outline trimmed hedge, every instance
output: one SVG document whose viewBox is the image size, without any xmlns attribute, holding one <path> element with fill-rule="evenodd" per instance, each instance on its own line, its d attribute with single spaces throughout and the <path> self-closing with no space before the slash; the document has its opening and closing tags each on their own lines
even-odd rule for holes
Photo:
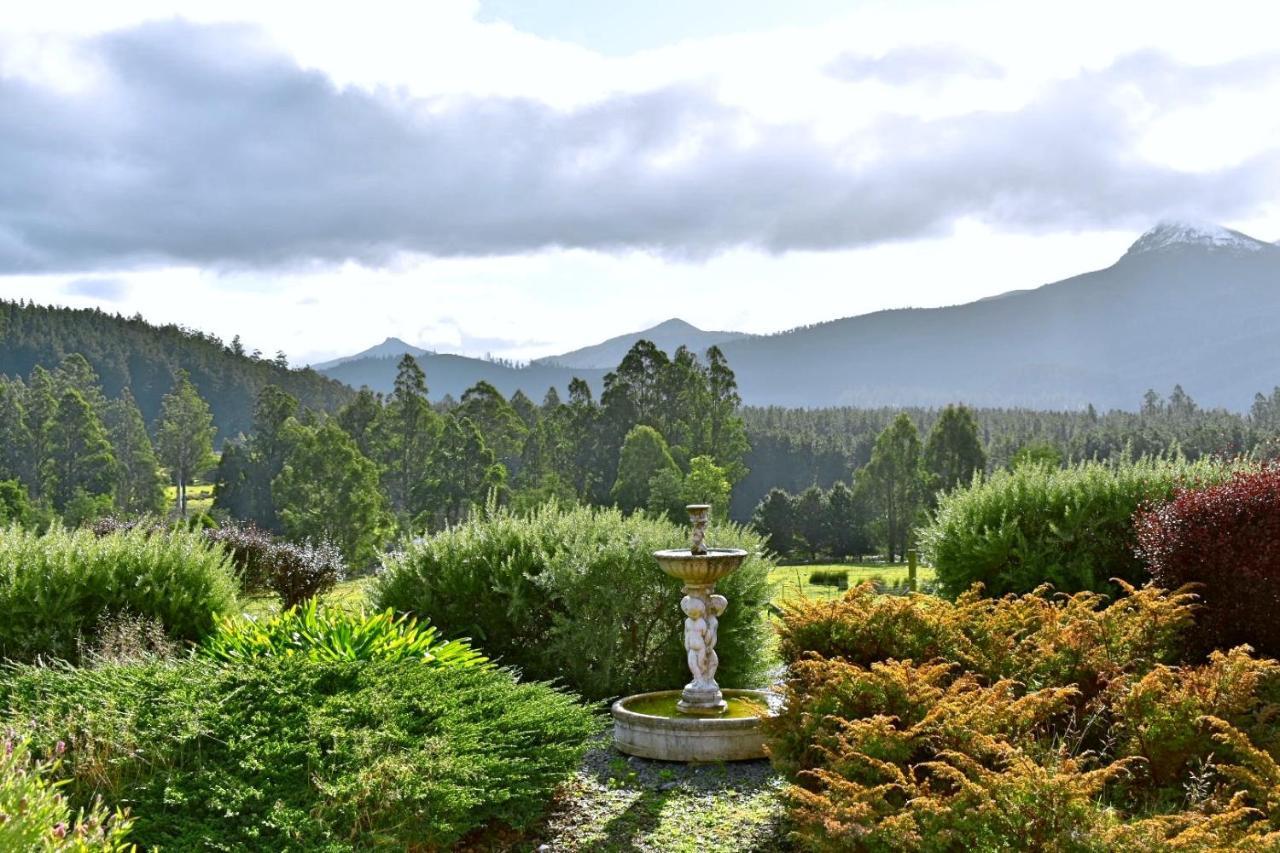
<svg viewBox="0 0 1280 853">
<path fill-rule="evenodd" d="M 1205 488 L 1183 490 L 1171 501 L 1141 514 L 1137 521 L 1138 554 L 1148 563 L 1154 583 L 1168 589 L 1194 583 L 1204 606 L 1197 615 L 1196 643 L 1203 649 L 1224 649 L 1245 643 L 1263 654 L 1280 657 L 1280 520 L 1280 466 L 1238 474 L 1226 482 Z"/>
<path fill-rule="evenodd" d="M 509 672 L 491 668 L 436 668 L 415 661 L 323 662 L 292 656 L 263 658 L 228 666 L 198 658 L 77 669 L 20 666 L 0 676 L 0 707 L 32 732 L 32 743 L 47 754 L 60 739 L 68 745 L 61 765 L 72 805 L 90 804 L 99 794 L 108 806 L 128 804 L 133 822 L 130 838 L 144 849 L 343 851 L 368 848 L 446 850 L 474 832 L 528 829 L 544 814 L 557 787 L 572 775 L 589 737 L 601 729 L 597 717 L 572 697 L 540 684 L 518 684 Z"/>
<path fill-rule="evenodd" d="M 933 566 L 942 591 L 954 597 L 979 582 L 989 595 L 1022 594 L 1046 583 L 1065 593 L 1088 590 L 1114 594 L 1119 591 L 1110 579 L 1118 578 L 1136 586 L 1147 581 L 1146 568 L 1135 552 L 1134 515 L 1144 506 L 1169 499 L 1181 488 L 1222 482 L 1235 470 L 1231 465 L 1205 460 L 1193 463 L 1178 460 L 1146 459 L 1116 464 L 1086 463 L 1063 469 L 1035 465 L 997 472 L 988 478 L 942 496 L 936 514 L 920 535 L 925 562 Z"/>
<path fill-rule="evenodd" d="M 468 636 L 498 662 L 515 666 L 535 680 L 558 680 L 591 700 L 650 690 L 680 688 L 689 678 L 682 640 L 681 584 L 661 571 L 651 555 L 654 550 L 683 546 L 688 540 L 687 528 L 637 514 L 625 517 L 615 509 L 561 508 L 550 504 L 522 517 L 502 509 L 408 545 L 404 552 L 388 558 L 386 572 L 374 582 L 371 596 L 377 608 L 415 613 L 451 636 Z M 740 569 L 717 586 L 730 602 L 719 623 L 720 684 L 751 688 L 765 682 L 769 658 L 770 560 L 761 555 L 763 541 L 754 533 L 733 525 L 718 525 L 709 532 L 707 541 L 719 547 L 741 547 L 751 554 Z"/>
<path fill-rule="evenodd" d="M 0 658 L 27 662 L 39 657 L 75 660 L 84 646 L 93 647 L 100 630 L 114 618 L 127 614 L 159 622 L 169 638 L 197 642 L 213 630 L 216 616 L 234 611 L 237 601 L 237 581 L 226 555 L 195 532 L 152 532 L 142 527 L 97 537 L 92 531 L 54 528 L 43 536 L 12 526 L 0 534 Z"/>
</svg>

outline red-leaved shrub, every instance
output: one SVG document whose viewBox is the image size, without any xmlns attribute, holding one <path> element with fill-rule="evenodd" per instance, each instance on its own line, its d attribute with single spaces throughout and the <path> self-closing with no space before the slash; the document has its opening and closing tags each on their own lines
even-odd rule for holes
<svg viewBox="0 0 1280 853">
<path fill-rule="evenodd" d="M 1238 474 L 1220 485 L 1180 491 L 1171 501 L 1139 513 L 1136 522 L 1139 556 L 1146 561 L 1156 586 L 1175 590 L 1188 583 L 1198 583 L 1204 609 L 1197 615 L 1194 639 L 1205 649 L 1226 649 L 1246 643 L 1263 655 L 1280 657 L 1280 465 Z"/>
</svg>

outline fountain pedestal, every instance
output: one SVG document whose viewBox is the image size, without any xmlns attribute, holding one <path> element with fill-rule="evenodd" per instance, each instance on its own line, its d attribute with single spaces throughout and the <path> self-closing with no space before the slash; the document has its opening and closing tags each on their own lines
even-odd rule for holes
<svg viewBox="0 0 1280 853">
<path fill-rule="evenodd" d="M 614 704 L 615 746 L 628 754 L 673 761 L 717 761 L 750 759 L 764 757 L 763 739 L 759 729 L 760 718 L 769 714 L 771 693 L 749 690 L 722 691 L 715 679 L 719 661 L 716 649 L 719 618 L 729 604 L 725 597 L 715 593 L 715 582 L 737 570 L 748 555 L 745 550 L 705 548 L 704 540 L 710 505 L 690 505 L 689 509 L 693 530 L 691 548 L 656 551 L 654 556 L 663 571 L 683 581 L 684 646 L 692 679 L 682 690 L 627 696 Z"/>
</svg>

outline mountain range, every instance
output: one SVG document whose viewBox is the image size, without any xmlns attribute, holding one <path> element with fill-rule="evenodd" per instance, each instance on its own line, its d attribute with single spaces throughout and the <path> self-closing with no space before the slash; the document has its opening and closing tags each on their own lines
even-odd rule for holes
<svg viewBox="0 0 1280 853">
<path fill-rule="evenodd" d="M 418 355 L 434 397 L 458 395 L 482 378 L 509 395 L 519 388 L 536 400 L 553 384 L 563 393 L 570 378 L 578 375 L 599 390 L 604 375 L 636 340 L 647 337 L 669 352 L 681 343 L 701 352 L 713 343 L 721 347 L 736 374 L 744 402 L 750 405 L 821 406 L 941 405 L 955 400 L 983 406 L 1135 408 L 1148 387 L 1166 392 L 1177 383 L 1202 404 L 1246 410 L 1255 394 L 1280 384 L 1280 247 L 1219 226 L 1165 221 L 1145 233 L 1112 266 L 1049 284 L 951 307 L 881 311 L 764 336 L 704 331 L 679 320 L 521 367 L 460 356 L 429 353 Z M 335 380 L 385 391 L 391 388 L 396 358 L 359 355 L 318 370 Z"/>
</svg>

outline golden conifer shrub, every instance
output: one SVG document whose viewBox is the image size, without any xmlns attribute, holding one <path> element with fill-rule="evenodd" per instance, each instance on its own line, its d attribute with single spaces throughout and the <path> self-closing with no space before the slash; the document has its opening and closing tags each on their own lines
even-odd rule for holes
<svg viewBox="0 0 1280 853">
<path fill-rule="evenodd" d="M 1056 597 L 1047 587 L 1027 595 L 983 600 L 976 591 L 951 602 L 928 596 L 878 596 L 865 584 L 830 605 L 788 608 L 781 626 L 781 648 L 789 663 L 783 710 L 766 724 L 773 761 L 792 781 L 786 793 L 794 839 L 800 849 L 820 851 L 1089 850 L 1280 850 L 1280 665 L 1242 647 L 1198 660 L 1181 659 L 1182 637 L 1194 622 L 1195 596 L 1123 585 L 1124 595 L 1114 602 L 1092 593 Z"/>
</svg>

